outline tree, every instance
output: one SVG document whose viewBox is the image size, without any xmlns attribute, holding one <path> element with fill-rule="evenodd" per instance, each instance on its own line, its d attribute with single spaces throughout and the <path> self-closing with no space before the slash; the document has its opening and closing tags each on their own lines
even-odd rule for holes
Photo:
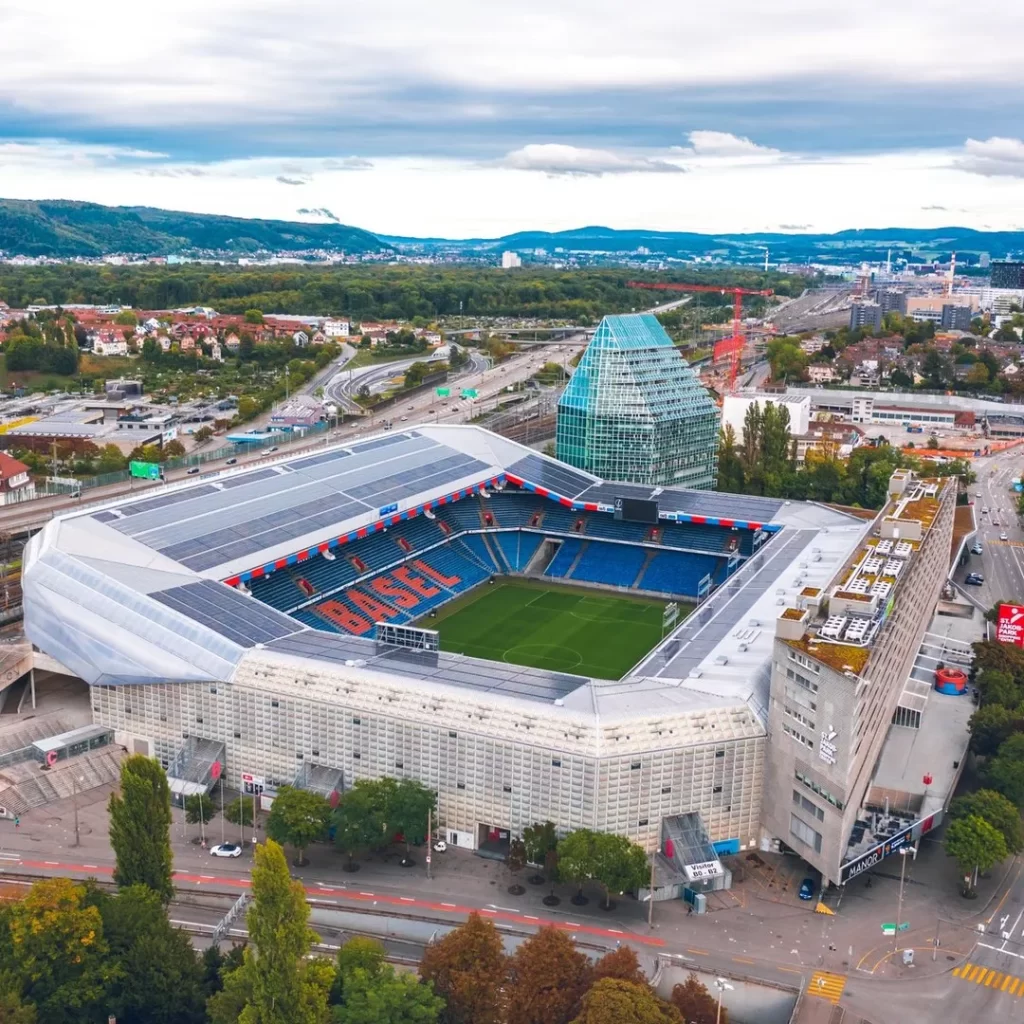
<svg viewBox="0 0 1024 1024">
<path fill-rule="evenodd" d="M 998 830 L 1002 835 L 1009 854 L 1016 854 L 1024 850 L 1024 831 L 1019 810 L 1001 794 L 992 790 L 983 789 L 954 799 L 949 810 L 951 820 L 974 816 L 981 818 Z"/>
<path fill-rule="evenodd" d="M 1017 733 L 1006 739 L 1000 746 L 996 755 L 986 764 L 983 774 L 989 787 L 999 792 L 1018 807 L 1024 807 L 1024 733 Z"/>
<path fill-rule="evenodd" d="M 891 371 L 889 378 L 890 384 L 896 387 L 906 389 L 913 387 L 913 377 L 901 368 L 897 367 Z"/>
<path fill-rule="evenodd" d="M 567 1024 L 573 1017 L 590 982 L 589 962 L 565 933 L 548 925 L 520 945 L 508 961 L 508 979 L 506 984 L 507 1008 L 506 1024 Z"/>
<path fill-rule="evenodd" d="M 586 881 L 594 877 L 597 867 L 597 858 L 596 847 L 598 834 L 588 829 L 577 829 L 565 836 L 558 844 L 559 872 L 562 879 L 576 883 L 578 887 L 577 900 L 582 899 L 583 888 Z"/>
<path fill-rule="evenodd" d="M 114 317 L 114 323 L 119 326 L 134 327 L 138 325 L 138 320 L 136 314 L 131 310 L 122 310 Z"/>
<path fill-rule="evenodd" d="M 465 924 L 450 932 L 438 942 L 427 947 L 420 964 L 420 976 L 426 982 L 432 982 L 434 991 L 446 1002 L 440 1020 L 446 1024 L 500 1024 L 503 1020 L 503 990 L 506 974 L 506 959 L 501 938 L 492 922 L 483 920 L 478 913 L 471 913 Z"/>
<path fill-rule="evenodd" d="M 107 444 L 101 448 L 97 465 L 97 472 L 103 474 L 123 471 L 127 465 L 127 460 L 119 448 L 113 444 Z"/>
<path fill-rule="evenodd" d="M 422 361 L 417 361 L 412 364 L 405 370 L 404 379 L 404 388 L 409 389 L 416 387 L 422 384 L 424 378 L 430 371 L 428 364 Z"/>
<path fill-rule="evenodd" d="M 406 845 L 406 862 L 412 844 L 419 845 L 426 839 L 428 813 L 433 812 L 436 822 L 436 793 L 414 779 L 403 779 L 398 782 L 388 809 L 387 820 L 389 831 L 393 834 L 402 834 Z"/>
<path fill-rule="evenodd" d="M 1013 675 L 1008 672 L 988 669 L 978 673 L 976 683 L 982 698 L 982 706 L 997 705 L 1008 708 L 1013 708 L 1019 705 L 1024 696 Z"/>
<path fill-rule="evenodd" d="M 346 943 L 339 951 L 337 961 L 337 1006 L 334 1011 L 334 1021 L 338 1024 L 435 1024 L 444 1005 L 443 1000 L 435 995 L 430 984 L 422 982 L 413 974 L 398 974 L 386 961 L 384 947 L 373 939 L 355 938 Z"/>
<path fill-rule="evenodd" d="M 691 972 L 684 983 L 674 985 L 670 998 L 672 1005 L 676 1007 L 687 1024 L 720 1024 L 728 1024 L 728 1011 L 723 1006 L 719 1015 L 717 1000 L 699 980 L 695 973 Z"/>
<path fill-rule="evenodd" d="M 509 892 L 520 896 L 525 890 L 515 882 L 515 875 L 526 866 L 526 856 L 525 845 L 521 839 L 515 838 L 510 840 L 506 861 L 513 883 L 509 888 Z"/>
<path fill-rule="evenodd" d="M 970 876 L 971 880 L 966 883 L 966 891 L 973 892 L 978 872 L 985 872 L 1007 856 L 1008 852 L 1002 833 L 983 819 L 974 814 L 951 822 L 946 832 L 945 843 L 948 854 L 956 859 L 965 877 Z"/>
<path fill-rule="evenodd" d="M 990 757 L 996 754 L 1000 745 L 1016 730 L 1024 723 L 1023 717 L 1000 704 L 989 704 L 979 708 L 972 714 L 968 724 L 971 734 L 971 750 L 976 754 L 983 757 Z"/>
<path fill-rule="evenodd" d="M 201 823 L 205 825 L 214 817 L 216 812 L 212 801 L 207 794 L 195 794 L 186 797 L 184 805 L 186 821 L 190 824 Z"/>
<path fill-rule="evenodd" d="M 380 844 L 386 834 L 385 810 L 378 798 L 379 788 L 374 780 L 360 779 L 344 794 L 333 815 L 335 844 L 347 857 L 346 870 L 355 870 L 354 857 L 360 851 Z"/>
<path fill-rule="evenodd" d="M 85 888 L 64 877 L 36 882 L 23 900 L 14 904 L 6 914 L 4 972 L 22 1000 L 36 1006 L 41 1021 L 84 1022 L 94 1020 L 108 986 L 119 974 L 118 968 L 108 960 L 108 948 L 103 935 L 103 923 L 98 907 L 87 905 Z"/>
<path fill-rule="evenodd" d="M 175 439 L 164 444 L 162 450 L 165 458 L 180 458 L 186 454 L 186 450 L 182 442 Z"/>
<path fill-rule="evenodd" d="M 772 379 L 777 381 L 788 380 L 799 380 L 803 378 L 809 358 L 802 350 L 799 343 L 795 338 L 783 336 L 772 340 L 768 343 L 766 351 L 772 372 Z"/>
<path fill-rule="evenodd" d="M 612 833 L 596 833 L 594 844 L 595 862 L 593 876 L 603 887 L 605 894 L 605 907 L 609 906 L 612 892 L 621 893 L 638 889 L 648 877 L 649 867 L 647 856 L 643 849 L 626 837 Z"/>
<path fill-rule="evenodd" d="M 622 946 L 605 954 L 594 966 L 592 970 L 592 979 L 595 983 L 604 978 L 615 978 L 637 984 L 646 984 L 646 978 L 640 966 L 636 952 L 629 946 Z"/>
<path fill-rule="evenodd" d="M 103 933 L 109 947 L 111 960 L 120 968 L 116 981 L 107 991 L 105 1006 L 121 1024 L 203 1024 L 205 1004 L 202 967 L 186 934 L 170 924 L 166 912 L 157 895 L 146 886 L 127 887 L 114 896 L 94 890 L 92 897 L 99 909 L 103 923 Z"/>
<path fill-rule="evenodd" d="M 251 826 L 253 822 L 253 813 L 252 798 L 243 796 L 234 800 L 226 806 L 224 813 L 226 820 L 234 824 L 242 826 Z"/>
<path fill-rule="evenodd" d="M 239 421 L 246 421 L 253 418 L 259 410 L 259 406 L 256 400 L 252 396 L 245 395 L 240 398 L 238 404 L 238 412 L 237 414 Z"/>
<path fill-rule="evenodd" d="M 301 866 L 304 862 L 304 851 L 309 844 L 325 836 L 330 822 L 331 810 L 329 802 L 319 794 L 289 786 L 280 786 L 271 808 L 267 822 L 267 835 L 277 843 L 292 845 L 296 850 L 296 865 Z"/>
<path fill-rule="evenodd" d="M 720 433 L 717 489 L 721 491 L 742 492 L 743 484 L 743 465 L 741 461 L 735 431 L 732 424 L 727 423 Z"/>
<path fill-rule="evenodd" d="M 571 1024 L 686 1024 L 675 1007 L 657 998 L 648 986 L 614 978 L 605 978 L 595 983 L 584 996 L 580 1013 Z"/>
<path fill-rule="evenodd" d="M 244 319 L 245 323 L 259 325 L 264 322 L 264 317 L 262 311 L 255 308 L 245 310 L 244 315 Z"/>
<path fill-rule="evenodd" d="M 929 347 L 921 364 L 921 373 L 925 380 L 927 387 L 933 390 L 943 390 L 950 379 L 951 371 L 948 361 L 933 347 Z"/>
<path fill-rule="evenodd" d="M 193 432 L 193 440 L 198 444 L 204 443 L 214 436 L 214 431 L 210 426 L 204 425 Z"/>
<path fill-rule="evenodd" d="M 238 1019 L 240 1024 L 320 1024 L 328 1019 L 327 996 L 334 979 L 334 969 L 323 970 L 323 962 L 310 961 L 306 958 L 317 937 L 308 924 L 309 909 L 301 883 L 291 880 L 283 850 L 273 839 L 256 847 L 251 890 L 253 902 L 247 916 L 250 943 L 246 948 L 238 982 L 246 991 L 245 1007 Z"/>
<path fill-rule="evenodd" d="M 938 449 L 940 445 L 938 437 L 934 434 L 931 434 L 927 441 L 927 447 L 933 450 Z"/>
<path fill-rule="evenodd" d="M 24 1001 L 17 991 L 13 988 L 7 987 L 0 990 L 0 1023 L 5 1024 L 37 1024 L 37 1016 L 34 1004 Z"/>
<path fill-rule="evenodd" d="M 990 382 L 990 373 L 988 368 L 983 362 L 976 362 L 968 372 L 966 378 L 966 383 L 975 387 L 984 387 Z"/>
<path fill-rule="evenodd" d="M 522 837 L 528 864 L 544 865 L 548 852 L 557 849 L 558 841 L 556 830 L 552 822 L 548 821 L 543 823 L 536 823 L 524 828 Z"/>
<path fill-rule="evenodd" d="M 173 895 L 170 835 L 170 794 L 165 771 L 155 759 L 136 754 L 126 758 L 121 764 L 120 791 L 111 794 L 109 802 L 109 838 L 116 857 L 114 879 L 120 888 L 142 883 L 156 892 L 164 903 L 169 902 Z"/>
</svg>

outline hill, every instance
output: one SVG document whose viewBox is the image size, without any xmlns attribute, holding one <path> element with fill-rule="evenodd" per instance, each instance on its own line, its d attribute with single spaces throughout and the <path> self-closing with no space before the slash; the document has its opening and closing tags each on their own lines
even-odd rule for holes
<svg viewBox="0 0 1024 1024">
<path fill-rule="evenodd" d="M 740 262 L 761 262 L 767 246 L 772 261 L 852 262 L 884 259 L 891 249 L 893 259 L 924 260 L 946 257 L 955 250 L 961 267 L 976 261 L 976 255 L 986 252 L 997 258 L 1011 252 L 1024 250 L 1024 232 L 988 232 L 954 226 L 925 229 L 910 228 L 850 229 L 834 233 L 777 232 L 722 234 L 659 231 L 643 229 L 621 230 L 600 226 L 591 226 L 559 232 L 526 231 L 491 239 L 421 239 L 381 235 L 382 239 L 405 251 L 451 251 L 469 253 L 495 253 L 507 249 L 522 251 L 542 248 L 550 254 L 559 249 L 597 253 L 627 253 L 644 247 L 654 253 L 682 257 L 713 255 Z"/>
<path fill-rule="evenodd" d="M 12 254 L 61 258 L 115 254 L 162 255 L 201 250 L 244 254 L 258 251 L 291 252 L 314 249 L 359 253 L 391 248 L 371 233 L 339 223 L 316 224 L 238 218 L 164 210 L 150 207 L 110 207 L 97 204 L 60 200 L 32 201 L 0 199 L 0 251 Z"/>
</svg>

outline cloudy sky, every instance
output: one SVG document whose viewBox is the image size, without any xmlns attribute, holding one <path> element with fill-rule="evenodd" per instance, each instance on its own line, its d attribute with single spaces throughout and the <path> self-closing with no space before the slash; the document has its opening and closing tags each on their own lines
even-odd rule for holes
<svg viewBox="0 0 1024 1024">
<path fill-rule="evenodd" d="M 0 6 L 0 197 L 77 199 L 283 219 L 336 219 L 381 233 L 400 235 L 490 236 L 528 228 L 555 230 L 591 224 L 698 231 L 835 230 L 851 227 L 962 225 L 1024 231 L 1024 62 L 1012 41 L 1024 37 L 1024 6 L 1007 0 L 868 0 L 842 5 L 824 0 L 717 0 L 518 0 L 506 4 L 473 0 L 174 0 L 93 0 L 5 0 Z"/>
</svg>

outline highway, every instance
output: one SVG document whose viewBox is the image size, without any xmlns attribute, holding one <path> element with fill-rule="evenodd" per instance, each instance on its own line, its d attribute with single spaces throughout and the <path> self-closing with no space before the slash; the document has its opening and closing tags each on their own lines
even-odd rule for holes
<svg viewBox="0 0 1024 1024">
<path fill-rule="evenodd" d="M 1024 446 L 1018 446 L 988 457 L 978 457 L 971 462 L 978 481 L 970 487 L 971 499 L 974 503 L 976 520 L 979 526 L 977 537 L 984 550 L 982 556 L 970 555 L 967 565 L 958 569 L 953 577 L 971 601 L 986 610 L 999 600 L 1024 601 L 1024 532 L 1015 509 L 1017 497 L 1012 490 L 1011 480 L 1024 474 Z M 962 586 L 968 572 L 979 572 L 986 578 L 983 587 Z M 999 537 L 1005 533 L 1008 539 L 1003 542 Z M 989 508 L 988 514 L 981 513 L 983 508 Z"/>
</svg>

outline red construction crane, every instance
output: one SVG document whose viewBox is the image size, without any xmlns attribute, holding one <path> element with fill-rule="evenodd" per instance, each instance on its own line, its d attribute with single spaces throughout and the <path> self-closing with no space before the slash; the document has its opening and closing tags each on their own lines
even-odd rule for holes
<svg viewBox="0 0 1024 1024">
<path fill-rule="evenodd" d="M 728 390 L 731 392 L 734 388 L 741 358 L 746 341 L 742 331 L 742 296 L 758 296 L 767 297 L 773 295 L 773 291 L 769 289 L 760 290 L 731 286 L 700 285 L 696 284 L 629 281 L 626 287 L 660 291 L 678 291 L 704 293 L 732 294 L 734 303 L 733 324 L 733 333 L 731 337 L 722 339 L 715 343 L 713 351 L 713 360 L 716 364 L 721 360 L 728 358 L 730 365 Z"/>
</svg>

